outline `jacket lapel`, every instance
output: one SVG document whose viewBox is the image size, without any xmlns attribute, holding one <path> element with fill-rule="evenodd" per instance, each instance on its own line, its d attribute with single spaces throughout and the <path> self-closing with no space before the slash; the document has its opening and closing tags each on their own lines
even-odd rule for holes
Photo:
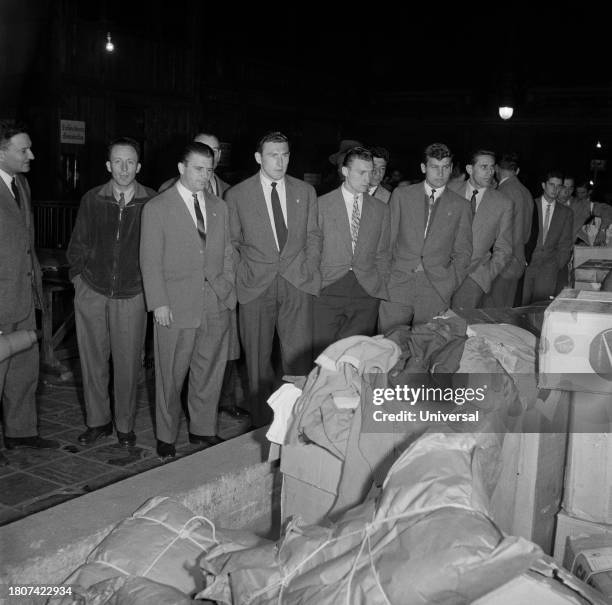
<svg viewBox="0 0 612 605">
<path fill-rule="evenodd" d="M 338 233 L 343 246 L 352 256 L 352 242 L 350 230 L 350 223 L 347 212 L 344 197 L 340 188 L 337 189 L 333 199 L 332 212 Z"/>
<path fill-rule="evenodd" d="M 357 244 L 355 251 L 355 256 L 362 248 L 366 247 L 366 243 L 370 237 L 371 230 L 373 229 L 374 217 L 374 210 L 372 206 L 372 201 L 367 194 L 363 195 L 362 207 Z"/>
</svg>

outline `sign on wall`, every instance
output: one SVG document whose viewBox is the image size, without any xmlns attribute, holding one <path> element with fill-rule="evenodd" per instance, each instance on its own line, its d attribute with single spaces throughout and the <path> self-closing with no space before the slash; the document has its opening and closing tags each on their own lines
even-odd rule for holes
<svg viewBox="0 0 612 605">
<path fill-rule="evenodd" d="M 85 121 L 67 120 L 60 120 L 60 143 L 81 145 L 85 144 Z"/>
</svg>

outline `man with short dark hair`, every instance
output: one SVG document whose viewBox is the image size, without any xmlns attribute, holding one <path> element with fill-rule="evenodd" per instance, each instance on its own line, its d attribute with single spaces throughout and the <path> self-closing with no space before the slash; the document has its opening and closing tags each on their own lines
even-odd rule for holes
<svg viewBox="0 0 612 605">
<path fill-rule="evenodd" d="M 35 158 L 31 150 L 32 143 L 24 125 L 0 121 L 0 285 L 0 334 L 7 335 L 20 330 L 36 330 L 35 308 L 42 308 L 42 283 L 41 272 L 35 252 L 30 190 L 25 174 L 30 171 L 30 162 Z M 39 347 L 35 342 L 31 347 L 0 361 L 0 394 L 4 432 L 4 444 L 7 449 L 26 447 L 43 449 L 59 447 L 59 442 L 41 438 L 38 433 L 37 413 L 35 397 L 39 374 Z M 0 455 L 0 466 L 7 461 Z"/>
<path fill-rule="evenodd" d="M 382 301 L 379 310 L 379 327 L 383 333 L 397 325 L 426 322 L 449 307 L 452 295 L 465 278 L 472 253 L 472 236 L 470 207 L 467 201 L 446 187 L 452 171 L 452 153 L 446 145 L 434 142 L 425 149 L 421 169 L 425 177 L 424 182 L 394 189 L 389 203 L 391 231 L 390 239 L 391 257 L 390 277 L 388 281 L 389 301 Z"/>
<path fill-rule="evenodd" d="M 271 409 L 266 402 L 276 381 L 271 359 L 275 330 L 278 334 L 284 374 L 307 375 L 312 367 L 312 310 L 313 296 L 319 293 L 321 279 L 319 269 L 321 234 L 317 222 L 317 196 L 312 186 L 286 174 L 290 156 L 289 141 L 283 133 L 273 132 L 261 137 L 254 157 L 260 168 L 259 172 L 228 190 L 224 196 L 229 208 L 232 241 L 239 257 L 237 270 L 236 287 L 239 305 L 239 330 L 246 359 L 251 399 L 251 415 L 255 426 L 262 426 L 272 419 Z"/>
<path fill-rule="evenodd" d="M 230 312 L 236 305 L 235 289 L 234 254 L 230 240 L 227 205 L 208 191 L 207 182 L 213 176 L 214 152 L 206 145 L 194 141 L 185 147 L 178 163 L 180 177 L 176 184 L 149 202 L 143 210 L 140 255 L 147 306 L 154 314 L 157 454 L 163 459 L 174 457 L 181 407 L 180 393 L 188 370 L 189 442 L 204 448 L 218 444 L 223 440 L 217 436 L 217 408 L 229 347 Z"/>
<path fill-rule="evenodd" d="M 472 214 L 472 255 L 467 275 L 452 297 L 452 309 L 471 309 L 481 307 L 484 295 L 489 291 L 494 280 L 511 259 L 513 229 L 512 214 L 513 206 L 510 200 L 492 188 L 495 169 L 495 153 L 481 148 L 472 154 L 466 168 L 468 179 L 456 192 L 469 201 Z"/>
<path fill-rule="evenodd" d="M 483 307 L 513 307 L 517 296 L 518 283 L 525 270 L 525 245 L 529 241 L 534 204 L 531 194 L 518 178 L 520 170 L 517 153 L 510 152 L 502 155 L 496 167 L 496 173 L 498 181 L 498 190 L 512 202 L 513 225 L 512 240 L 512 257 L 493 282 L 489 293 L 484 296 Z"/>
<path fill-rule="evenodd" d="M 193 141 L 205 144 L 211 148 L 214 154 L 213 171 L 217 170 L 222 154 L 222 149 L 218 137 L 213 134 L 203 132 L 195 135 Z M 222 199 L 225 192 L 229 187 L 229 184 L 224 181 L 214 172 L 208 183 L 207 188 L 212 194 Z M 175 176 L 165 181 L 157 190 L 161 193 L 176 183 L 180 176 Z"/>
<path fill-rule="evenodd" d="M 357 147 L 348 151 L 343 161 L 342 174 L 346 180 L 341 187 L 319 198 L 318 203 L 319 228 L 322 234 L 322 247 L 320 267 L 322 286 L 320 294 L 314 301 L 314 347 L 316 356 L 336 340 L 355 335 L 371 336 L 375 333 L 380 300 L 387 297 L 386 282 L 389 270 L 389 208 L 385 203 L 367 193 L 374 167 L 372 153 L 365 148 Z"/>
<path fill-rule="evenodd" d="M 379 146 L 374 146 L 370 148 L 373 158 L 373 168 L 368 190 L 368 194 L 386 203 L 390 201 L 391 193 L 386 188 L 382 186 L 382 182 L 385 176 L 386 170 L 390 157 L 388 150 Z"/>
<path fill-rule="evenodd" d="M 137 440 L 134 431 L 136 395 L 146 332 L 146 313 L 139 260 L 141 213 L 148 200 L 155 196 L 155 192 L 137 182 L 136 177 L 140 170 L 140 145 L 134 139 L 123 137 L 109 143 L 106 167 L 111 176 L 109 181 L 88 191 L 82 198 L 67 253 L 71 276 L 75 289 L 75 317 L 84 392 L 87 430 L 77 438 L 80 443 L 87 445 L 104 436 L 112 434 L 113 424 L 109 391 L 110 357 L 113 362 L 114 419 L 119 444 L 125 447 L 133 446 Z"/>
<path fill-rule="evenodd" d="M 543 195 L 535 200 L 534 212 L 532 223 L 532 235 L 529 243 L 527 255 L 528 265 L 525 272 L 522 304 L 527 305 L 539 301 L 548 301 L 556 292 L 559 272 L 569 261 L 572 250 L 572 214 L 570 209 L 563 205 L 556 203 L 559 190 L 563 185 L 563 176 L 560 172 L 553 170 L 547 173 L 542 184 Z"/>
</svg>

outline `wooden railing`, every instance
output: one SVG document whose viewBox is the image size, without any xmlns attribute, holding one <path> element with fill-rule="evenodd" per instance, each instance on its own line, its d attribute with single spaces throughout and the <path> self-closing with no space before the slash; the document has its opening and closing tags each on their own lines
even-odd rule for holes
<svg viewBox="0 0 612 605">
<path fill-rule="evenodd" d="M 36 248 L 60 249 L 66 249 L 70 239 L 76 218 L 78 207 L 78 203 L 70 202 L 63 202 L 43 201 L 33 203 L 34 222 L 35 232 L 35 244 Z"/>
</svg>

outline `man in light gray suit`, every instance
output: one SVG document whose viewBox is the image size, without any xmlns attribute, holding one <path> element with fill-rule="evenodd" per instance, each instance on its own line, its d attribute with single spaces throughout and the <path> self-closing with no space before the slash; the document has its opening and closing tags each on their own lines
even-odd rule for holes
<svg viewBox="0 0 612 605">
<path fill-rule="evenodd" d="M 323 235 L 321 261 L 322 290 L 314 302 L 314 347 L 316 356 L 336 340 L 355 335 L 371 336 L 375 333 L 380 299 L 387 298 L 386 283 L 389 271 L 389 208 L 385 203 L 367 194 L 373 168 L 372 154 L 365 148 L 357 147 L 348 151 L 343 162 L 342 173 L 346 180 L 341 187 L 319 198 L 319 226 Z"/>
<path fill-rule="evenodd" d="M 385 176 L 386 170 L 390 157 L 389 152 L 384 148 L 379 146 L 375 146 L 370 148 L 373 158 L 373 168 L 369 184 L 368 194 L 386 203 L 390 201 L 391 193 L 386 188 L 382 186 L 382 182 Z"/>
<path fill-rule="evenodd" d="M 489 291 L 492 283 L 512 257 L 512 244 L 513 228 L 512 215 L 513 207 L 511 201 L 491 187 L 495 170 L 495 152 L 480 149 L 472 153 L 470 161 L 465 167 L 469 178 L 457 192 L 470 202 L 472 214 L 472 240 L 473 250 L 467 276 L 452 297 L 452 309 L 463 308 L 467 309 L 480 308 L 485 293 Z"/>
<path fill-rule="evenodd" d="M 262 426 L 272 419 L 271 409 L 266 402 L 274 386 L 275 376 L 271 362 L 274 333 L 278 333 L 284 374 L 305 375 L 312 369 L 312 299 L 320 290 L 319 263 L 321 236 L 317 221 L 317 198 L 313 186 L 286 175 L 290 154 L 289 141 L 283 133 L 273 132 L 260 139 L 255 156 L 261 171 L 226 191 L 225 197 L 229 210 L 232 242 L 239 256 L 236 279 L 237 296 L 239 303 L 239 330 L 246 359 L 251 399 L 251 413 L 254 426 Z"/>
<path fill-rule="evenodd" d="M 19 330 L 36 330 L 35 308 L 42 308 L 42 282 L 40 269 L 34 248 L 34 236 L 30 189 L 24 174 L 30 171 L 30 163 L 34 156 L 31 150 L 32 143 L 24 126 L 0 121 L 0 334 L 9 334 Z M 5 448 L 10 449 L 25 447 L 43 449 L 59 447 L 59 442 L 42 438 L 38 434 L 37 414 L 35 397 L 39 373 L 39 351 L 36 343 L 30 347 L 0 362 L 0 398 L 2 402 L 4 438 Z M 0 455 L 0 466 L 5 460 Z"/>
<path fill-rule="evenodd" d="M 155 328 L 156 414 L 157 453 L 162 458 L 174 457 L 181 405 L 180 394 L 186 374 L 190 369 L 188 398 L 189 418 L 189 442 L 207 448 L 222 441 L 217 435 L 217 408 L 229 346 L 230 310 L 235 307 L 234 254 L 229 234 L 227 208 L 224 202 L 204 189 L 213 171 L 213 151 L 206 145 L 194 142 L 186 146 L 178 164 L 180 178 L 175 185 L 147 203 L 143 210 L 141 234 L 140 260 L 147 307 L 154 312 Z"/>
</svg>

